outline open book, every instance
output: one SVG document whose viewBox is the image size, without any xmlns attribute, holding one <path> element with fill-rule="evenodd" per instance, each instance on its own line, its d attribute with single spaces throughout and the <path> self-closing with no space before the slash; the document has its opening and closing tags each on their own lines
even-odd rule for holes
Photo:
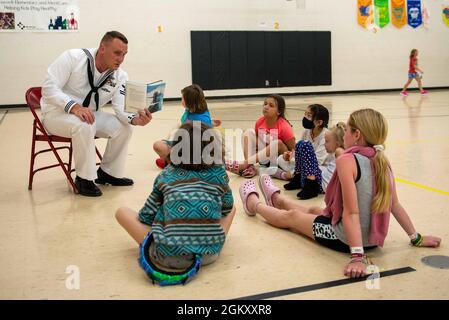
<svg viewBox="0 0 449 320">
<path fill-rule="evenodd" d="M 143 109 L 147 109 L 152 113 L 162 110 L 164 94 L 166 83 L 161 80 L 155 82 L 147 84 L 138 83 L 138 82 L 127 81 L 126 84 L 125 105 L 127 110 L 132 109 L 139 110 Z"/>
</svg>

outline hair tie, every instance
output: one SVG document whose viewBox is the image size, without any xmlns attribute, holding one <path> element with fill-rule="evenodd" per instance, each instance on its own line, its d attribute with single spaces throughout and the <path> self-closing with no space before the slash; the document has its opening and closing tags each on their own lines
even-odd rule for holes
<svg viewBox="0 0 449 320">
<path fill-rule="evenodd" d="M 385 149 L 383 145 L 374 145 L 373 147 L 377 152 L 382 151 L 386 150 Z"/>
</svg>

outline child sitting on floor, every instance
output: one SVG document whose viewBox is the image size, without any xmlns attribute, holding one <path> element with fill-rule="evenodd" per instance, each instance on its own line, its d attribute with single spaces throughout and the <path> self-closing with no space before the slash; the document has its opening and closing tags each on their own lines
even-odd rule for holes
<svg viewBox="0 0 449 320">
<path fill-rule="evenodd" d="M 325 133 L 325 148 L 327 155 L 322 165 L 319 164 L 315 153 L 313 147 L 310 143 L 302 145 L 302 151 L 298 153 L 299 159 L 299 171 L 295 174 L 296 179 L 302 179 L 303 190 L 298 193 L 297 197 L 303 200 L 315 197 L 321 192 L 325 192 L 328 184 L 335 170 L 336 162 L 336 158 L 344 152 L 343 138 L 345 131 L 345 124 L 342 122 L 338 122 L 336 126 L 333 127 Z M 273 175 L 283 180 L 285 176 L 293 171 L 292 165 L 283 159 L 278 159 L 278 164 L 280 169 Z M 285 168 L 292 171 L 283 171 L 283 168 Z"/>
<path fill-rule="evenodd" d="M 262 175 L 259 180 L 260 189 L 265 199 L 263 203 L 256 188 L 256 183 L 252 180 L 246 181 L 240 188 L 240 194 L 245 212 L 252 217 L 259 213 L 271 225 L 278 228 L 284 228 L 313 239 L 317 243 L 334 250 L 350 254 L 350 259 L 344 269 L 344 274 L 351 278 L 363 277 L 366 272 L 367 260 L 364 254 L 365 250 L 384 245 L 388 231 L 390 212 L 409 237 L 412 247 L 439 247 L 442 238 L 431 236 L 424 236 L 417 232 L 408 214 L 399 201 L 391 167 L 384 151 L 384 146 L 388 130 L 386 119 L 379 112 L 372 109 L 363 109 L 352 112 L 347 123 L 344 138 L 345 152 L 336 160 L 336 169 L 327 188 L 325 199 L 326 208 L 307 207 L 280 194 L 280 190 L 273 183 L 268 175 Z"/>
<path fill-rule="evenodd" d="M 149 266 L 156 265 L 162 275 L 168 275 L 174 270 L 179 274 L 185 275 L 184 281 L 195 274 L 195 270 L 191 270 L 192 264 L 204 265 L 209 264 L 217 260 L 223 246 L 235 213 L 232 192 L 228 184 L 229 179 L 223 165 L 223 157 L 220 138 L 215 134 L 208 131 L 209 127 L 198 122 L 192 122 L 182 125 L 175 135 L 175 140 L 170 157 L 171 163 L 155 179 L 152 191 L 139 213 L 127 207 L 119 208 L 116 213 L 117 220 L 140 246 L 140 254 L 139 262 L 152 280 L 159 281 L 153 272 L 154 268 Z M 200 151 L 198 161 L 195 150 Z M 178 284 L 176 283 L 166 283 L 161 280 L 163 284 Z"/>
<path fill-rule="evenodd" d="M 204 94 L 202 88 L 195 84 L 188 86 L 181 90 L 182 98 L 182 105 L 185 109 L 184 113 L 181 118 L 181 125 L 190 121 L 200 121 L 209 127 L 215 127 L 220 125 L 221 121 L 217 119 L 212 120 L 209 112 Z M 156 160 L 156 165 L 162 169 L 166 167 L 167 163 L 167 158 L 170 153 L 170 151 L 173 141 L 169 140 L 159 140 L 154 143 L 153 146 L 154 151 L 161 157 Z"/>
<path fill-rule="evenodd" d="M 273 156 L 276 158 L 283 153 L 294 149 L 295 141 L 293 130 L 291 125 L 285 117 L 286 104 L 283 97 L 273 93 L 265 98 L 262 111 L 264 115 L 256 121 L 255 130 L 248 130 L 243 137 L 243 148 L 245 160 L 242 162 L 230 160 L 226 161 L 226 169 L 232 172 L 240 175 L 246 178 L 251 178 L 257 175 L 256 163 L 264 164 L 268 164 Z"/>
</svg>

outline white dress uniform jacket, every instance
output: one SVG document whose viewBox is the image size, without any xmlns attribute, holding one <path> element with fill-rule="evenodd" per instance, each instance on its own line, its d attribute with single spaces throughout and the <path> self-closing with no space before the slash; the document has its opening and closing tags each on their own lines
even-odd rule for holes
<svg viewBox="0 0 449 320">
<path fill-rule="evenodd" d="M 128 143 L 132 133 L 131 121 L 136 115 L 132 113 L 127 113 L 124 109 L 125 85 L 128 75 L 122 69 L 110 70 L 100 73 L 95 66 L 95 56 L 98 49 L 72 49 L 64 52 L 49 66 L 46 79 L 42 88 L 41 106 L 43 115 L 43 122 L 47 130 L 52 134 L 72 138 L 73 151 L 77 176 L 89 180 L 93 180 L 97 178 L 96 168 L 95 137 L 108 138 L 108 143 L 102 160 L 101 167 L 106 173 L 118 178 L 123 177 L 126 160 Z M 82 106 L 85 99 L 87 107 L 93 111 L 96 120 L 92 125 L 82 121 L 76 116 L 70 113 L 71 108 L 77 103 Z M 88 60 L 90 65 L 95 88 L 104 82 L 97 90 L 98 106 L 95 100 L 95 93 L 91 94 L 90 102 L 86 98 L 91 90 L 88 75 Z M 108 103 L 112 102 L 113 113 L 101 111 L 101 107 Z"/>
</svg>

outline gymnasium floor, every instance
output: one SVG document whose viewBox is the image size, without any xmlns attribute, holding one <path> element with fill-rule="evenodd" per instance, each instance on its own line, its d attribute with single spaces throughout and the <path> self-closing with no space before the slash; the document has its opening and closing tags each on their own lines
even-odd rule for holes
<svg viewBox="0 0 449 320">
<path fill-rule="evenodd" d="M 343 268 L 348 260 L 347 255 L 331 251 L 299 235 L 267 225 L 261 217 L 247 217 L 243 211 L 237 189 L 244 179 L 230 173 L 230 182 L 234 195 L 237 213 L 220 257 L 216 263 L 203 268 L 197 277 L 185 287 L 158 287 L 151 284 L 137 264 L 137 246 L 114 219 L 114 212 L 120 205 L 140 209 L 152 187 L 152 182 L 160 171 L 154 164 L 156 156 L 152 149 L 153 141 L 166 137 L 179 121 L 182 111 L 179 102 L 167 102 L 164 111 L 156 114 L 150 126 L 135 128 L 129 148 L 127 175 L 136 181 L 133 187 L 100 187 L 104 194 L 99 198 L 82 197 L 72 193 L 61 170 L 56 168 L 36 174 L 32 192 L 27 189 L 31 139 L 32 117 L 28 109 L 0 110 L 0 171 L 0 299 L 233 299 L 237 298 L 298 299 L 449 299 L 449 270 L 432 268 L 420 262 L 423 257 L 431 255 L 449 255 L 448 243 L 449 239 L 448 211 L 449 197 L 449 91 L 430 91 L 429 97 L 421 97 L 415 90 L 406 98 L 400 97 L 398 92 L 363 94 L 287 96 L 287 117 L 293 125 L 296 136 L 300 135 L 303 112 L 308 104 L 321 103 L 331 111 L 331 124 L 346 120 L 350 112 L 362 107 L 371 107 L 383 112 L 389 123 L 387 152 L 396 176 L 399 197 L 419 232 L 443 237 L 442 245 L 439 249 L 414 248 L 409 245 L 408 237 L 392 217 L 388 236 L 384 248 L 371 251 L 370 256 L 384 276 L 377 282 L 334 281 L 344 279 Z M 261 112 L 263 98 L 208 100 L 212 116 L 223 120 L 223 128 L 251 128 Z M 71 266 L 79 267 L 81 288 L 73 290 L 66 289 L 66 280 L 71 274 Z M 303 203 L 308 205 L 322 205 L 323 195 Z M 96 145 L 104 151 L 105 140 L 99 139 Z M 285 192 L 294 199 L 296 191 Z"/>
</svg>

